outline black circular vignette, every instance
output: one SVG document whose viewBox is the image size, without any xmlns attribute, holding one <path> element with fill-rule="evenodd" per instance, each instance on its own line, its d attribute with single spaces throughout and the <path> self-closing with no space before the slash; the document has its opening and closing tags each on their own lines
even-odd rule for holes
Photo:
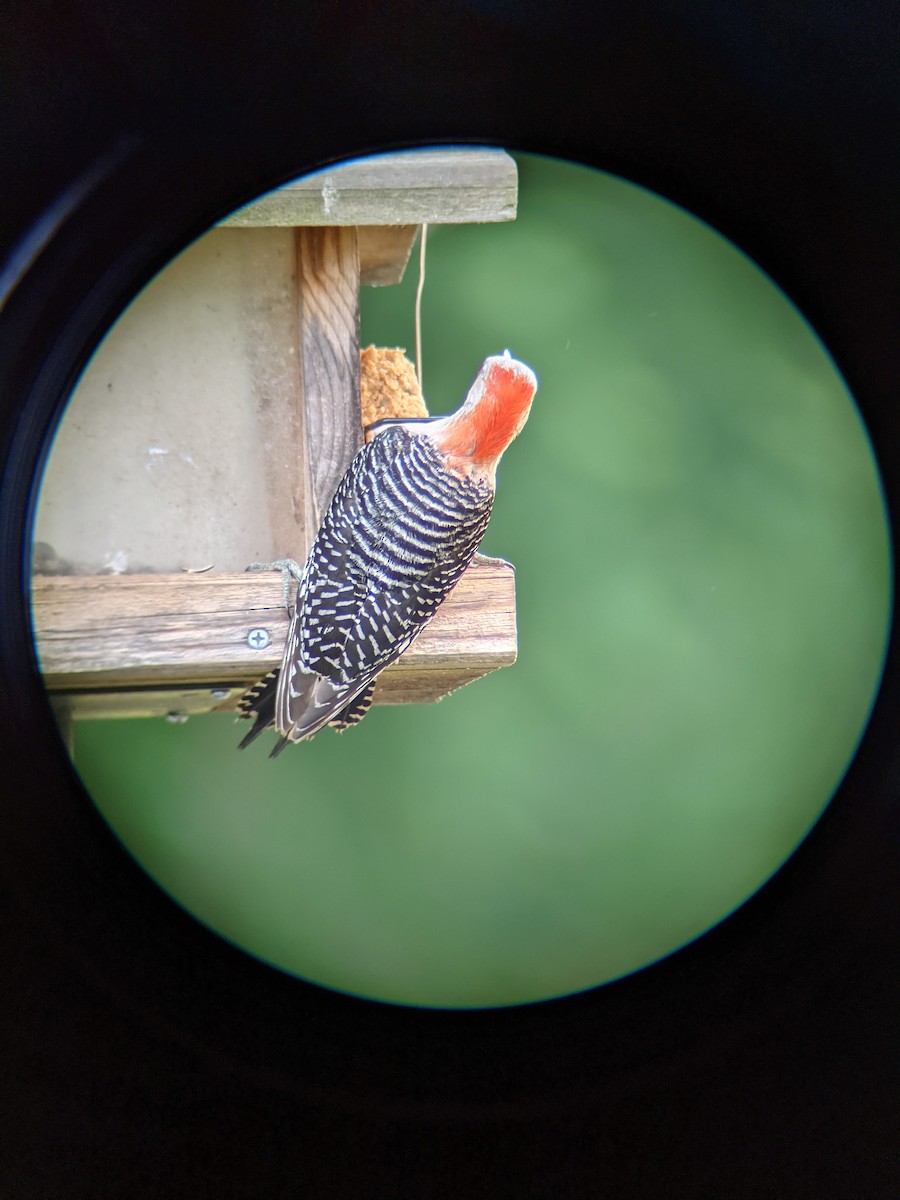
<svg viewBox="0 0 900 1200">
<path fill-rule="evenodd" d="M 115 840 L 83 792 L 57 736 L 31 648 L 26 564 L 33 481 L 70 388 L 111 321 L 161 265 L 220 216 L 262 191 L 335 158 L 427 142 L 479 142 L 568 157 L 646 185 L 710 222 L 764 267 L 811 321 L 849 383 L 872 437 L 891 514 L 896 516 L 900 301 L 897 295 L 900 95 L 886 20 L 877 6 L 856 7 L 853 23 L 833 6 L 634 4 L 597 16 L 484 0 L 451 10 L 275 5 L 260 20 L 187 2 L 129 16 L 111 3 L 30 8 L 12 19 L 5 54 L 13 99 L 2 190 L 10 292 L 0 324 L 3 476 L 0 485 L 3 879 L 13 920 L 5 923 L 4 1017 L 18 1029 L 5 1084 L 16 1097 L 15 1143 L 2 1173 L 16 1195 L 166 1194 L 218 1180 L 217 1194 L 285 1194 L 299 1170 L 313 1194 L 358 1194 L 346 1181 L 368 1162 L 377 1193 L 410 1194 L 518 1194 L 543 1176 L 572 1194 L 594 1194 L 604 1181 L 650 1196 L 680 1178 L 688 1194 L 761 1195 L 760 1179 L 775 1180 L 777 1195 L 897 1193 L 890 1120 L 900 1092 L 893 1032 L 898 980 L 897 649 L 893 638 L 874 715 L 836 798 L 804 844 L 761 892 L 703 939 L 641 973 L 589 993 L 521 1008 L 481 1012 L 423 1011 L 363 1002 L 298 982 L 236 950 L 194 921 L 152 883 Z M 106 1183 L 110 1155 L 119 1175 Z"/>
</svg>

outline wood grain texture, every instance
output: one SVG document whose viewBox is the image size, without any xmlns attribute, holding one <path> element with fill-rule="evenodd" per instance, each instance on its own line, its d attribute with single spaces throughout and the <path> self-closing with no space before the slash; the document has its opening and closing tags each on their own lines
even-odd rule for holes
<svg viewBox="0 0 900 1200">
<path fill-rule="evenodd" d="M 34 577 L 32 602 L 38 652 L 48 691 L 65 701 L 74 719 L 103 715 L 157 715 L 189 705 L 192 712 L 232 708 L 242 689 L 279 664 L 289 621 L 281 600 L 281 579 L 276 573 L 253 574 L 91 577 Z M 376 703 L 426 702 L 436 700 L 475 678 L 516 661 L 514 569 L 507 562 L 488 560 L 473 563 L 418 640 L 381 678 Z M 264 650 L 253 650 L 246 640 L 251 629 L 265 629 L 271 641 Z M 231 689 L 227 697 L 212 695 L 212 689 Z M 98 701 L 99 692 L 110 695 L 108 701 Z"/>
<path fill-rule="evenodd" d="M 360 284 L 372 286 L 387 286 L 401 283 L 420 226 L 412 224 L 401 225 L 357 226 L 360 275 Z"/>
<path fill-rule="evenodd" d="M 76 720 L 102 719 L 165 718 L 178 723 L 191 716 L 214 712 L 233 712 L 235 702 L 243 690 L 239 687 L 201 685 L 197 687 L 124 689 L 85 691 L 74 694 L 54 693 L 54 709 L 61 703 L 66 704 L 69 715 L 69 730 L 71 731 L 73 714 Z M 219 694 L 223 692 L 227 693 L 223 699 Z"/>
<path fill-rule="evenodd" d="M 301 385 L 300 405 L 304 415 L 307 465 L 306 527 L 308 551 L 334 491 L 363 442 L 359 402 L 359 271 L 356 229 L 341 228 L 297 229 L 298 294 L 300 333 Z"/>
<path fill-rule="evenodd" d="M 237 211 L 219 224 L 231 226 L 329 226 L 491 222 L 515 220 L 517 201 L 517 169 L 514 160 L 501 149 L 451 147 L 373 156 L 324 169 L 287 184 Z"/>
</svg>

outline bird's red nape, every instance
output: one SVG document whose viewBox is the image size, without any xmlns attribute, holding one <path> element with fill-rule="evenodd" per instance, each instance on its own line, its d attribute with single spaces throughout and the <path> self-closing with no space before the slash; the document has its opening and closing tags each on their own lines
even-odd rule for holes
<svg viewBox="0 0 900 1200">
<path fill-rule="evenodd" d="M 499 458 L 523 427 L 536 391 L 536 379 L 529 369 L 512 358 L 498 356 L 488 361 L 468 400 L 450 423 L 441 444 L 445 454 L 478 463 L 490 463 Z"/>
</svg>

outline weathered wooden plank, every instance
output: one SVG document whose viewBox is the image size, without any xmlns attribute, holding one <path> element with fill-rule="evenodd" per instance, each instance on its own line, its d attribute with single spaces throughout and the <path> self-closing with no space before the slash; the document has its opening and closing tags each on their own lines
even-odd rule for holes
<svg viewBox="0 0 900 1200">
<path fill-rule="evenodd" d="M 160 712 L 160 692 L 206 687 L 199 712 L 232 705 L 243 688 L 280 663 L 288 622 L 277 573 L 256 574 L 91 577 L 34 577 L 32 603 L 38 651 L 46 685 L 52 694 L 64 694 L 75 719 L 107 711 L 95 701 L 81 705 L 81 694 L 151 690 L 145 711 L 149 715 Z M 439 698 L 474 678 L 512 663 L 516 656 L 514 570 L 507 562 L 488 560 L 473 563 L 425 631 L 404 656 L 385 673 L 375 701 L 383 703 L 422 702 Z M 253 629 L 263 629 L 270 640 L 263 649 L 253 648 L 247 638 Z M 142 709 L 138 697 L 130 697 L 124 705 L 130 713 Z M 229 697 L 211 695 L 214 688 L 235 688 Z"/>
<path fill-rule="evenodd" d="M 360 275 L 360 283 L 369 286 L 386 286 L 400 283 L 419 229 L 418 225 L 357 226 Z"/>
<path fill-rule="evenodd" d="M 193 687 L 96 690 L 70 694 L 59 692 L 54 693 L 54 707 L 60 704 L 65 705 L 70 718 L 70 730 L 73 716 L 76 720 L 146 718 L 150 717 L 167 718 L 178 724 L 192 715 L 201 715 L 211 712 L 233 712 L 237 700 L 243 689 L 238 686 L 221 684 L 214 687 L 207 685 Z"/>
<path fill-rule="evenodd" d="M 301 359 L 300 406 L 303 412 L 308 470 L 304 472 L 306 488 L 303 507 L 306 518 L 306 553 L 315 536 L 328 503 L 363 439 L 359 402 L 359 267 L 356 229 L 348 228 L 310 228 L 296 230 Z"/>
<path fill-rule="evenodd" d="M 448 147 L 373 156 L 326 168 L 285 185 L 236 212 L 219 224 L 233 226 L 292 226 L 387 225 L 432 223 L 445 224 L 515 220 L 517 200 L 517 169 L 514 160 L 501 149 Z"/>
<path fill-rule="evenodd" d="M 178 724 L 190 717 L 212 712 L 235 713 L 238 699 L 245 689 L 240 685 L 220 683 L 176 688 L 158 688 L 91 690 L 70 693 L 53 692 L 54 710 L 62 737 L 71 755 L 74 749 L 74 721 L 147 718 L 166 718 Z M 486 674 L 483 670 L 457 671 L 452 675 L 428 670 L 399 670 L 392 668 L 385 672 L 377 685 L 374 700 L 375 705 L 394 705 L 436 702 Z"/>
</svg>

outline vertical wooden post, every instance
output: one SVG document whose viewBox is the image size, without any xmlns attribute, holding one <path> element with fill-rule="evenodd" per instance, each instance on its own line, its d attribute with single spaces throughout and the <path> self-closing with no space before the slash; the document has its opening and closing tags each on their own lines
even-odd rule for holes
<svg viewBox="0 0 900 1200">
<path fill-rule="evenodd" d="M 359 402 L 359 266 L 357 236 L 355 227 L 310 227 L 297 229 L 297 270 L 300 335 L 301 387 L 300 404 L 304 420 L 304 437 L 308 467 L 302 505 L 308 550 L 321 522 L 322 516 L 337 486 L 363 440 Z"/>
</svg>

